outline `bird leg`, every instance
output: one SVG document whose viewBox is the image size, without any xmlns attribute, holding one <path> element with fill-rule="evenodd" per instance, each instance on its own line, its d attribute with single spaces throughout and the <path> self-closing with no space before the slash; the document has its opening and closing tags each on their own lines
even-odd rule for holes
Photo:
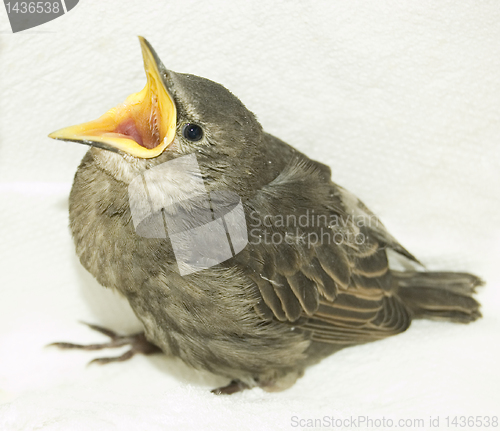
<svg viewBox="0 0 500 431">
<path fill-rule="evenodd" d="M 63 342 L 57 342 L 49 344 L 49 346 L 54 346 L 63 349 L 99 350 L 109 348 L 115 348 L 128 345 L 132 348 L 120 356 L 114 357 L 107 357 L 97 358 L 89 362 L 90 363 L 107 364 L 113 362 L 121 362 L 132 358 L 135 354 L 140 353 L 147 355 L 162 352 L 160 348 L 147 340 L 143 332 L 125 336 L 120 335 L 106 328 L 99 326 L 82 322 L 92 329 L 101 333 L 107 336 L 111 339 L 109 342 L 105 343 L 85 345 Z"/>
<path fill-rule="evenodd" d="M 228 385 L 214 389 L 210 392 L 216 395 L 231 395 L 235 393 L 240 392 L 246 389 L 250 389 L 250 386 L 238 380 L 232 380 Z"/>
</svg>

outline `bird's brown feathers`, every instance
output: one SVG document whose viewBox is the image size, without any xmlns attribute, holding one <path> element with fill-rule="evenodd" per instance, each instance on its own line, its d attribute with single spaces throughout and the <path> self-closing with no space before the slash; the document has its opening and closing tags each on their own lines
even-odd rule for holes
<svg viewBox="0 0 500 431">
<path fill-rule="evenodd" d="M 359 201 L 345 198 L 343 190 L 324 177 L 324 173 L 315 162 L 297 156 L 284 170 L 281 175 L 258 192 L 247 204 L 247 210 L 252 212 L 250 220 L 262 219 L 250 241 L 257 239 L 256 244 L 249 244 L 247 250 L 235 258 L 243 272 L 249 276 L 258 287 L 262 300 L 255 306 L 255 310 L 264 321 L 274 319 L 292 324 L 310 334 L 312 340 L 329 343 L 356 344 L 393 335 L 406 329 L 410 323 L 410 313 L 397 296 L 397 285 L 390 273 L 386 249 L 394 244 L 396 249 L 404 249 L 387 234 L 387 240 L 385 244 L 377 238 L 384 238 L 385 229 L 378 219 L 369 217 L 365 207 Z M 266 214 L 256 214 L 254 208 L 262 207 L 261 199 L 265 199 Z M 360 206 L 350 208 L 345 202 Z M 260 244 L 256 234 L 261 234 Z M 313 215 L 311 208 L 316 210 Z"/>
</svg>

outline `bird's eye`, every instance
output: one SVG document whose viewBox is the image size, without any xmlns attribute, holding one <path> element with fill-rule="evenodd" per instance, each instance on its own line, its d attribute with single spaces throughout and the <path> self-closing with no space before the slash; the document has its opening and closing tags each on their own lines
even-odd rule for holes
<svg viewBox="0 0 500 431">
<path fill-rule="evenodd" d="M 191 141 L 199 141 L 203 136 L 203 131 L 201 127 L 195 124 L 189 123 L 183 126 L 183 136 L 187 139 Z"/>
</svg>

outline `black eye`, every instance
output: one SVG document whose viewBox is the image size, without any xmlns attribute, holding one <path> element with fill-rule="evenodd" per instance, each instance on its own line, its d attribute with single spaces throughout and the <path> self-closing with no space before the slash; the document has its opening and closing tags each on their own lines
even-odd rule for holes
<svg viewBox="0 0 500 431">
<path fill-rule="evenodd" d="M 187 139 L 191 141 L 199 141 L 203 136 L 203 131 L 201 127 L 195 124 L 189 123 L 183 126 L 183 136 Z"/>
</svg>

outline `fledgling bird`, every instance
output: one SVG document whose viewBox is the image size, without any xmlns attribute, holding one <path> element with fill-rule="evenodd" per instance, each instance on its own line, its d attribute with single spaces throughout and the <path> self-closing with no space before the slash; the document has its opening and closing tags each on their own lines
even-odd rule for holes
<svg viewBox="0 0 500 431">
<path fill-rule="evenodd" d="M 123 294 L 144 326 L 144 333 L 123 337 L 96 325 L 90 327 L 112 337 L 108 344 L 85 346 L 56 342 L 61 347 L 93 349 L 131 344 L 131 350 L 119 358 L 100 358 L 101 363 L 127 359 L 135 353 L 161 352 L 179 357 L 189 365 L 232 379 L 230 384 L 214 391 L 227 394 L 257 386 L 272 392 L 288 388 L 302 375 L 306 367 L 343 348 L 380 339 L 403 332 L 415 317 L 467 323 L 480 317 L 479 304 L 472 296 L 481 280 L 472 274 L 447 272 L 397 271 L 389 267 L 388 252 L 392 250 L 418 269 L 418 261 L 390 235 L 380 221 L 360 200 L 332 181 L 328 166 L 313 160 L 263 130 L 253 114 L 223 86 L 204 78 L 168 71 L 146 39 L 140 38 L 147 80 L 146 88 L 94 121 L 52 132 L 52 138 L 83 143 L 91 146 L 79 166 L 70 195 L 70 226 L 80 263 L 102 284 Z"/>
</svg>

